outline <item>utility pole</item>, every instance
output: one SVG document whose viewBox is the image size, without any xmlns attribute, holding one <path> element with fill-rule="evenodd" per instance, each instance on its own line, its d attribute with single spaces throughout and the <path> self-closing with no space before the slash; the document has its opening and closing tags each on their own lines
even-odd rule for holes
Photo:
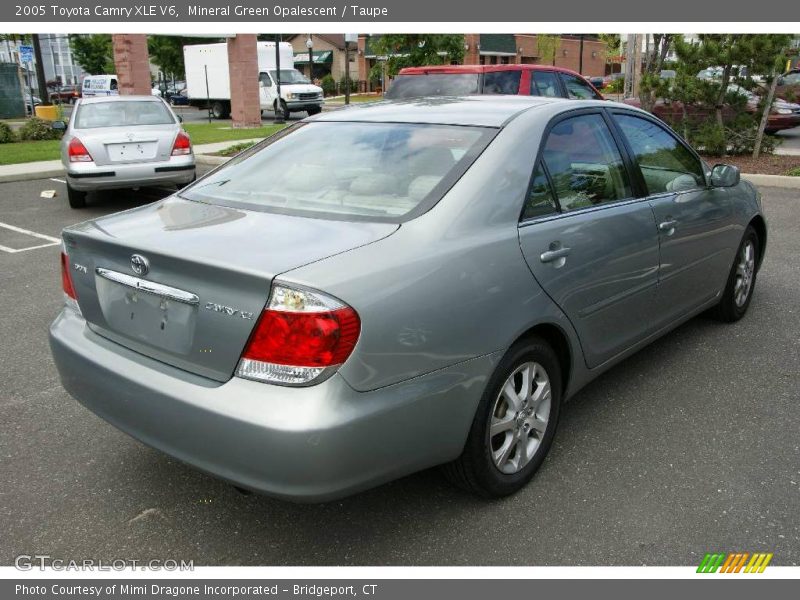
<svg viewBox="0 0 800 600">
<path fill-rule="evenodd" d="M 582 76 L 583 72 L 583 66 L 584 44 L 584 34 L 579 34 L 579 67 L 578 71 Z"/>
<path fill-rule="evenodd" d="M 40 99 L 43 106 L 47 106 L 51 105 L 47 88 L 39 36 L 35 32 L 32 36 L 35 60 L 36 63 L 35 68 Z"/>
<path fill-rule="evenodd" d="M 344 34 L 345 54 L 345 105 L 349 105 L 350 101 L 350 71 L 349 62 L 350 64 L 349 46 L 350 42 L 354 40 L 357 45 L 358 39 L 358 34 Z"/>
<path fill-rule="evenodd" d="M 285 123 L 282 104 L 281 87 L 280 60 L 280 42 L 283 36 L 278 33 L 275 37 L 276 79 L 276 83 L 277 97 L 275 107 L 275 118 L 274 122 L 277 124 L 283 124 Z"/>
</svg>

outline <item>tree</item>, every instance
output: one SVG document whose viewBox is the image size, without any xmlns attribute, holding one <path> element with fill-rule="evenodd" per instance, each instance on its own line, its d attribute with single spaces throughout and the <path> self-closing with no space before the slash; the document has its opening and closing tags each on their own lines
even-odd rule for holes
<svg viewBox="0 0 800 600">
<path fill-rule="evenodd" d="M 387 74 L 394 77 L 400 69 L 406 67 L 444 64 L 454 62 L 460 63 L 463 59 L 465 51 L 464 44 L 464 36 L 460 34 L 387 34 L 372 38 L 371 44 L 372 48 L 377 55 L 386 57 Z"/>
<path fill-rule="evenodd" d="M 758 35 L 754 41 L 755 49 L 754 57 L 756 57 L 754 67 L 764 74 L 768 86 L 761 104 L 761 116 L 758 127 L 752 155 L 755 160 L 759 157 L 762 147 L 764 133 L 774 100 L 778 79 L 783 70 L 787 53 L 793 36 L 777 34 Z"/>
<path fill-rule="evenodd" d="M 86 71 L 91 74 L 111 74 L 115 72 L 112 39 L 110 34 L 70 34 L 69 39 L 71 50 L 75 61 Z"/>
<path fill-rule="evenodd" d="M 537 51 L 540 59 L 543 64 L 549 63 L 554 66 L 557 53 L 560 46 L 561 40 L 560 36 L 556 35 L 541 35 L 541 34 L 536 37 L 537 43 Z"/>
<path fill-rule="evenodd" d="M 664 96 L 668 84 L 661 77 L 661 72 L 675 35 L 671 34 L 648 34 L 646 44 L 639 87 L 639 97 L 642 109 L 652 111 L 658 97 Z"/>
<path fill-rule="evenodd" d="M 183 47 L 192 44 L 209 44 L 223 40 L 217 40 L 205 38 L 196 38 L 171 35 L 152 35 L 147 37 L 147 50 L 153 63 L 163 72 L 165 76 L 182 77 L 186 71 L 183 61 Z"/>
</svg>

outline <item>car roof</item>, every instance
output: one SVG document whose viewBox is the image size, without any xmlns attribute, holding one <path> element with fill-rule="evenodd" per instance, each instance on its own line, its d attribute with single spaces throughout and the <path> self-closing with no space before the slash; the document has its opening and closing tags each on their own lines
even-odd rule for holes
<svg viewBox="0 0 800 600">
<path fill-rule="evenodd" d="M 111 95 L 107 96 L 94 96 L 81 99 L 81 103 L 85 104 L 105 102 L 116 102 L 139 101 L 163 102 L 163 100 L 159 97 L 151 95 Z"/>
<path fill-rule="evenodd" d="M 437 73 L 452 74 L 475 73 L 481 73 L 501 71 L 554 71 L 576 75 L 580 75 L 572 70 L 561 67 L 536 64 L 496 64 L 494 65 L 437 65 L 414 67 L 407 67 L 400 70 L 397 75 L 417 75 Z"/>
<path fill-rule="evenodd" d="M 500 127 L 523 112 L 545 106 L 560 105 L 566 110 L 591 105 L 593 101 L 518 95 L 473 95 L 457 97 L 438 96 L 391 100 L 356 105 L 343 109 L 323 113 L 311 120 L 318 122 L 375 122 L 414 123 L 494 127 Z M 599 105 L 606 105 L 601 101 L 595 101 Z"/>
</svg>

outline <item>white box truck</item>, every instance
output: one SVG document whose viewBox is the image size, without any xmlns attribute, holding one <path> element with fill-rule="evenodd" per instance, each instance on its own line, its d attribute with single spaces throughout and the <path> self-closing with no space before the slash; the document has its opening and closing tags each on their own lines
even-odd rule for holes
<svg viewBox="0 0 800 600">
<path fill-rule="evenodd" d="M 279 43 L 281 99 L 277 99 L 277 78 L 275 50 L 275 42 L 257 42 L 259 90 L 261 110 L 283 110 L 285 116 L 292 112 L 306 111 L 310 116 L 319 113 L 324 102 L 322 89 L 314 85 L 294 67 L 294 53 L 291 45 L 286 42 Z M 231 107 L 230 84 L 227 43 L 210 44 L 188 45 L 183 47 L 186 79 L 186 93 L 190 104 L 199 107 L 210 108 L 214 118 L 229 118 Z"/>
</svg>

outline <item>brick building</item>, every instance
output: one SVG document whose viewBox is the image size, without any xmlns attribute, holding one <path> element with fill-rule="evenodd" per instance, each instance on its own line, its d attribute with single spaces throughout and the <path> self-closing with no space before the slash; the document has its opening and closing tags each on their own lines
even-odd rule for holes
<svg viewBox="0 0 800 600">
<path fill-rule="evenodd" d="M 313 62 L 313 79 L 320 79 L 329 73 L 338 82 L 345 76 L 345 43 L 343 34 L 311 34 Z M 309 66 L 308 49 L 306 44 L 309 34 L 293 34 L 282 38 L 293 46 L 295 67 L 309 78 Z M 351 44 L 350 53 L 350 70 L 352 79 L 358 79 L 355 44 Z"/>
</svg>

